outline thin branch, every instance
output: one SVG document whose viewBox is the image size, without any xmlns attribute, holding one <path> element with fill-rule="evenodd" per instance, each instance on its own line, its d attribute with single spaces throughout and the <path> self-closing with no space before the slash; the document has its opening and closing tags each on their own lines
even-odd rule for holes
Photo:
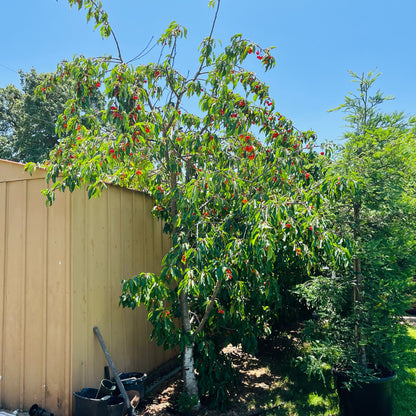
<svg viewBox="0 0 416 416">
<path fill-rule="evenodd" d="M 193 334 L 193 338 L 203 329 L 204 325 L 207 320 L 212 309 L 214 305 L 216 297 L 221 286 L 222 280 L 223 279 L 219 279 L 216 283 L 214 290 L 209 303 L 205 311 L 204 315 L 197 328 Z"/>
<path fill-rule="evenodd" d="M 108 23 L 107 19 L 106 22 L 110 28 L 111 34 L 115 42 L 118 53 L 119 59 L 122 64 L 124 62 L 122 58 L 119 43 L 112 28 L 111 27 Z M 91 0 L 91 4 L 95 7 L 97 13 L 98 10 L 103 16 L 104 12 L 101 10 L 100 10 L 95 0 Z"/>
<path fill-rule="evenodd" d="M 114 31 L 111 28 L 111 33 L 115 42 L 118 53 L 119 59 L 122 64 L 124 62 L 121 55 L 121 52 L 117 38 L 115 35 Z"/>
<path fill-rule="evenodd" d="M 209 41 L 213 38 L 212 37 L 216 22 L 220 6 L 221 0 L 218 0 L 217 6 L 213 22 L 211 28 L 210 33 L 208 37 Z M 201 72 L 203 68 L 208 55 L 208 50 L 204 58 L 201 62 L 201 64 L 199 68 L 194 77 L 193 82 L 195 81 Z"/>
</svg>

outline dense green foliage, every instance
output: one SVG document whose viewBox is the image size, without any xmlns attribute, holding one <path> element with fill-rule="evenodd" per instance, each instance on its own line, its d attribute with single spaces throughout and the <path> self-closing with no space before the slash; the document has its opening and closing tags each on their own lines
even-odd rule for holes
<svg viewBox="0 0 416 416">
<path fill-rule="evenodd" d="M 301 292 L 318 313 L 318 320 L 311 322 L 306 331 L 312 344 L 310 355 L 304 358 L 310 370 L 319 373 L 327 362 L 351 373 L 352 380 L 357 381 L 380 373 L 383 368 L 391 369 L 400 352 L 396 345 L 396 340 L 405 327 L 400 323 L 405 307 L 406 295 L 416 268 L 416 247 L 414 209 L 416 201 L 414 184 L 415 170 L 415 126 L 401 114 L 382 114 L 377 107 L 387 99 L 379 92 L 370 96 L 371 89 L 377 77 L 371 74 L 360 76 L 352 73 L 353 79 L 359 83 L 358 94 L 346 97 L 345 103 L 338 108 L 346 111 L 351 130 L 346 136 L 346 142 L 331 169 L 330 175 L 340 175 L 339 186 L 342 190 L 342 199 L 328 207 L 336 233 L 352 243 L 353 261 L 351 267 L 330 270 L 326 275 L 315 278 L 303 285 Z"/>
</svg>

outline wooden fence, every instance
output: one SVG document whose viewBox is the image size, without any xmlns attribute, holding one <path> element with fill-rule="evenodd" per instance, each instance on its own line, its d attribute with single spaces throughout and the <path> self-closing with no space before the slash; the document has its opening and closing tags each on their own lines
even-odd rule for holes
<svg viewBox="0 0 416 416">
<path fill-rule="evenodd" d="M 97 387 L 103 376 L 105 357 L 93 333 L 93 326 L 98 326 L 119 371 L 148 372 L 173 356 L 173 352 L 166 352 L 149 342 L 150 327 L 143 309 L 133 311 L 120 308 L 118 303 L 121 292 L 121 280 L 142 272 L 159 272 L 162 257 L 170 247 L 168 237 L 162 233 L 162 224 L 154 219 L 151 214 L 153 203 L 150 197 L 142 193 L 111 186 L 98 199 L 88 200 L 85 192 L 60 193 L 52 207 L 46 207 L 44 198 L 40 192 L 45 186 L 44 172 L 38 170 L 32 177 L 25 173 L 22 165 L 0 160 L 0 407 L 27 409 L 36 403 L 59 416 L 72 414 L 73 392 L 85 387 Z"/>
</svg>

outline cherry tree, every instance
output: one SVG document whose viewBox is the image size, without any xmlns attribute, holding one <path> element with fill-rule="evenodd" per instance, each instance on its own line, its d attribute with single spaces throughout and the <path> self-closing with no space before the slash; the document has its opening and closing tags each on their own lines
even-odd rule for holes
<svg viewBox="0 0 416 416">
<path fill-rule="evenodd" d="M 49 202 L 53 203 L 55 192 L 85 188 L 91 198 L 98 196 L 107 183 L 143 190 L 154 197 L 154 215 L 164 221 L 166 231 L 171 236 L 172 246 L 162 262 L 160 274 L 143 273 L 124 282 L 120 303 L 125 307 L 146 306 L 153 329 L 152 336 L 166 348 L 179 348 L 182 357 L 185 394 L 182 399 L 185 407 L 198 407 L 200 396 L 210 395 L 218 406 L 224 405 L 233 380 L 232 368 L 222 349 L 227 343 L 240 344 L 249 352 L 255 352 L 258 337 L 270 333 L 270 322 L 281 308 L 278 270 L 297 262 L 307 272 L 318 267 L 320 262 L 342 262 L 346 253 L 336 236 L 327 229 L 322 204 L 333 195 L 333 181 L 324 177 L 330 161 L 331 148 L 317 146 L 315 133 L 298 131 L 289 119 L 277 111 L 267 85 L 254 72 L 244 68 L 247 61 L 268 71 L 276 64 L 270 48 L 264 48 L 238 34 L 232 37 L 228 45 L 219 51 L 212 33 L 221 2 L 209 2 L 215 13 L 210 33 L 201 43 L 197 68 L 193 74 L 185 75 L 176 68 L 175 60 L 181 39 L 187 35 L 185 28 L 173 21 L 157 42 L 164 60 L 133 66 L 124 61 L 115 35 L 100 1 L 67 0 L 71 4 L 87 10 L 87 20 L 94 20 L 103 37 L 114 37 L 119 56 L 95 58 L 76 57 L 72 62 L 62 62 L 53 77 L 43 85 L 40 93 L 53 89 L 68 78 L 75 82 L 76 88 L 57 124 L 61 139 L 47 163 L 49 188 L 44 191 Z M 105 108 L 92 107 L 91 98 L 97 89 L 102 90 L 106 98 Z"/>
</svg>

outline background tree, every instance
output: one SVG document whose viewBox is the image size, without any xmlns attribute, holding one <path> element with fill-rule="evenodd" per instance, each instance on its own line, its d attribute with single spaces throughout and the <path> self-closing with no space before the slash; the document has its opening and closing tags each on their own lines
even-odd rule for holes
<svg viewBox="0 0 416 416">
<path fill-rule="evenodd" d="M 186 393 L 182 403 L 191 407 L 199 403 L 199 396 L 209 395 L 218 406 L 224 405 L 233 379 L 232 368 L 222 350 L 227 343 L 240 344 L 249 352 L 255 352 L 258 336 L 270 333 L 270 320 L 275 317 L 279 304 L 279 265 L 287 265 L 296 260 L 308 271 L 322 261 L 340 264 L 345 260 L 345 250 L 327 229 L 321 210 L 322 202 L 333 195 L 325 175 L 331 150 L 318 150 L 313 132 L 298 132 L 286 117 L 276 111 L 266 85 L 252 72 L 242 66 L 247 59 L 252 59 L 268 70 L 275 64 L 269 51 L 237 34 L 220 53 L 212 36 L 219 5 L 218 1 L 210 34 L 201 43 L 197 70 L 186 77 L 174 66 L 179 40 L 186 35 L 186 29 L 173 22 L 158 41 L 164 61 L 133 67 L 126 64 L 119 49 L 119 56 L 90 59 L 81 57 L 61 64 L 52 79 L 46 81 L 39 91 L 47 93 L 68 79 L 75 84 L 74 93 L 57 123 L 61 139 L 47 164 L 47 178 L 52 184 L 44 193 L 52 204 L 55 190 L 86 188 L 89 196 L 98 196 L 107 182 L 140 189 L 152 195 L 155 201 L 154 214 L 165 222 L 165 230 L 171 235 L 172 247 L 164 258 L 160 275 L 145 273 L 124 282 L 121 304 L 134 308 L 144 303 L 154 329 L 152 335 L 165 348 L 180 347 Z M 87 19 L 94 19 L 103 36 L 115 36 L 100 2 L 68 0 L 87 9 Z M 91 98 L 98 89 L 105 89 L 106 109 L 93 107 Z"/>
<path fill-rule="evenodd" d="M 405 118 L 402 113 L 383 114 L 379 109 L 379 105 L 393 97 L 385 97 L 378 91 L 372 96 L 371 91 L 378 76 L 372 72 L 361 75 L 351 73 L 354 82 L 358 83 L 358 93 L 347 96 L 344 103 L 336 109 L 346 111 L 350 129 L 346 136 L 345 145 L 337 156 L 330 173 L 335 179 L 342 197 L 338 203 L 331 206 L 336 233 L 351 242 L 353 257 L 352 268 L 337 270 L 332 274 L 307 283 L 303 287 L 303 293 L 319 313 L 324 325 L 320 328 L 319 337 L 323 335 L 325 343 L 314 344 L 313 352 L 309 358 L 312 369 L 321 371 L 322 357 L 344 369 L 349 369 L 356 381 L 364 375 L 379 374 L 382 368 L 391 369 L 398 353 L 395 349 L 395 340 L 404 326 L 398 325 L 405 308 L 405 294 L 416 268 L 416 241 L 414 211 L 416 199 L 414 184 L 415 168 L 415 129 L 414 120 Z M 317 336 L 316 321 L 313 325 L 312 340 Z"/>
<path fill-rule="evenodd" d="M 38 74 L 33 68 L 30 72 L 19 71 L 21 86 L 21 90 L 11 84 L 0 90 L 0 158 L 23 162 L 41 162 L 48 158 L 49 153 L 57 143 L 59 139 L 56 129 L 56 124 L 59 115 L 63 112 L 73 86 L 70 82 L 60 83 L 57 87 L 47 92 L 43 98 L 36 96 L 35 91 L 42 83 L 54 75 L 49 73 Z M 94 96 L 94 102 L 96 106 L 100 105 L 101 94 L 96 92 Z"/>
</svg>

